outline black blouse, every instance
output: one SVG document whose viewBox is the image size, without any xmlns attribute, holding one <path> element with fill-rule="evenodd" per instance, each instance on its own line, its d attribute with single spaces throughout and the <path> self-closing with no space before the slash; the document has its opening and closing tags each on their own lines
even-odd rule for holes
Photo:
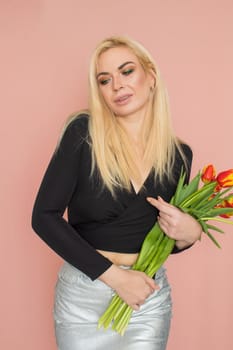
<svg viewBox="0 0 233 350">
<path fill-rule="evenodd" d="M 54 153 L 44 176 L 34 205 L 32 217 L 32 227 L 43 240 L 66 261 L 82 271 L 94 280 L 112 265 L 111 261 L 100 254 L 96 249 L 125 253 L 136 253 L 140 251 L 143 240 L 154 224 L 158 214 L 157 210 L 146 201 L 147 196 L 155 197 L 159 195 L 168 202 L 174 194 L 183 162 L 177 150 L 175 165 L 173 170 L 176 181 L 172 183 L 165 179 L 163 185 L 155 182 L 153 174 L 149 174 L 138 194 L 133 187 L 131 192 L 124 190 L 117 190 L 115 199 L 108 189 L 104 187 L 96 170 L 91 177 L 91 152 L 88 140 L 88 116 L 83 114 L 69 124 L 58 148 Z M 192 158 L 192 152 L 188 146 L 182 145 L 190 170 Z M 62 217 L 67 207 L 68 222 Z M 180 251 L 175 246 L 173 253 Z"/>
</svg>

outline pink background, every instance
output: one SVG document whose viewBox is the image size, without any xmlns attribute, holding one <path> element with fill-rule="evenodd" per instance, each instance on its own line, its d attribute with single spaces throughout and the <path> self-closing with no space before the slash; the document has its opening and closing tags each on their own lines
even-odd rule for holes
<svg viewBox="0 0 233 350">
<path fill-rule="evenodd" d="M 1 291 L 0 306 L 0 349 L 55 350 L 52 316 L 53 290 L 61 260 L 33 233 L 30 224 L 32 206 L 40 182 L 53 150 L 63 122 L 70 113 L 86 106 L 88 61 L 92 50 L 99 40 L 113 34 L 126 34 L 142 42 L 152 53 L 157 61 L 169 91 L 172 115 L 177 133 L 191 145 L 195 155 L 193 169 L 193 174 L 206 163 L 213 162 L 219 170 L 233 167 L 232 154 L 233 106 L 232 102 L 233 66 L 233 0 L 208 0 L 204 1 L 166 0 L 117 0 L 80 1 L 76 0 L 0 0 L 1 62 L 0 66 L 1 106 L 1 232 L 2 242 L 0 246 Z M 169 277 L 173 287 L 174 312 L 168 350 L 220 350 L 233 350 L 232 316 L 233 312 L 233 261 L 232 257 L 233 227 L 225 226 L 226 235 L 218 237 L 223 249 L 219 250 L 205 237 L 187 252 L 169 258 L 167 265 Z"/>
</svg>

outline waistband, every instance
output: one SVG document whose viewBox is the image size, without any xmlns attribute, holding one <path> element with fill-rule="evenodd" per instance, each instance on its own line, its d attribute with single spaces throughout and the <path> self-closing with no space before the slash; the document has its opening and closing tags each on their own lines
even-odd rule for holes
<svg viewBox="0 0 233 350">
<path fill-rule="evenodd" d="M 87 275 L 69 263 L 65 261 L 64 262 L 60 269 L 58 274 L 60 278 L 63 274 L 64 274 L 68 275 L 71 280 L 71 282 L 73 281 L 74 283 L 77 278 L 81 278 L 87 280 L 89 280 L 93 282 Z M 164 266 L 161 266 L 154 276 L 154 279 L 156 279 L 160 277 L 166 273 L 166 270 Z M 132 266 L 124 265 L 119 265 L 120 268 L 125 269 L 131 269 Z M 94 281 L 98 281 L 102 283 L 104 283 L 97 279 L 97 280 Z"/>
</svg>

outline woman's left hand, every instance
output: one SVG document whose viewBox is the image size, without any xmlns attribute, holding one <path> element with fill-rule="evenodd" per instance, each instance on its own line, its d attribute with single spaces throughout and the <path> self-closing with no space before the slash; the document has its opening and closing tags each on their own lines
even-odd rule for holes
<svg viewBox="0 0 233 350">
<path fill-rule="evenodd" d="M 176 240 L 176 246 L 181 249 L 192 244 L 197 241 L 200 237 L 202 232 L 202 228 L 200 224 L 190 215 L 181 211 L 181 210 L 165 201 L 160 197 L 157 199 L 150 197 L 146 198 L 150 204 L 157 208 L 159 212 L 158 221 L 159 224 L 164 233 L 171 238 Z"/>
</svg>

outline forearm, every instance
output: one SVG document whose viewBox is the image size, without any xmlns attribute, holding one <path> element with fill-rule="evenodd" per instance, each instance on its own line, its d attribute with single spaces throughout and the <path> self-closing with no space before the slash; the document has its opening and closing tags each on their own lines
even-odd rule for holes
<svg viewBox="0 0 233 350">
<path fill-rule="evenodd" d="M 32 227 L 34 230 L 46 244 L 61 257 L 72 265 L 79 269 L 87 275 L 93 280 L 97 278 L 101 274 L 110 267 L 112 263 L 109 260 L 99 253 L 79 235 L 77 231 L 58 213 L 48 212 L 41 209 L 39 203 L 34 208 L 32 218 Z"/>
</svg>

